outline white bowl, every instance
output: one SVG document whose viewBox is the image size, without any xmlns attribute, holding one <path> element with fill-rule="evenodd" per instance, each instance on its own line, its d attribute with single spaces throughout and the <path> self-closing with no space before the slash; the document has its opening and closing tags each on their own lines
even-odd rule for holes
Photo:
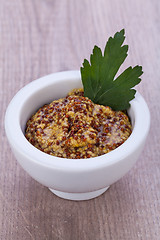
<svg viewBox="0 0 160 240">
<path fill-rule="evenodd" d="M 5 126 L 6 134 L 12 150 L 17 160 L 28 174 L 40 183 L 46 186 L 54 193 L 60 197 L 72 200 L 86 200 L 96 197 L 105 192 L 108 187 L 126 174 L 132 167 L 138 158 L 143 148 L 149 130 L 150 122 L 150 117 L 149 110 L 145 101 L 141 95 L 137 92 L 134 100 L 131 101 L 131 106 L 128 111 L 133 127 L 133 131 L 129 138 L 120 146 L 114 150 L 106 154 L 94 158 L 84 159 L 66 159 L 52 156 L 41 151 L 36 148 L 26 139 L 24 135 L 26 123 L 30 117 L 39 107 L 56 99 L 66 96 L 67 93 L 74 88 L 81 87 L 80 72 L 78 71 L 68 71 L 51 74 L 41 78 L 30 83 L 24 87 L 14 96 L 7 109 L 5 117 Z"/>
</svg>

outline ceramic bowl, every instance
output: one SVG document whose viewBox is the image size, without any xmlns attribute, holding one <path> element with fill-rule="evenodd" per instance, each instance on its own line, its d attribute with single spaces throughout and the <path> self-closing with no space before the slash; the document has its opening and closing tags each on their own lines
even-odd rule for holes
<svg viewBox="0 0 160 240">
<path fill-rule="evenodd" d="M 114 150 L 101 156 L 87 159 L 66 159 L 52 156 L 41 151 L 28 142 L 24 135 L 26 123 L 30 117 L 37 109 L 43 105 L 61 97 L 65 97 L 68 92 L 74 88 L 81 87 L 81 79 L 79 71 L 67 71 L 51 74 L 41 78 L 30 83 L 21 89 L 12 99 L 7 109 L 5 117 L 5 128 L 7 137 L 14 155 L 17 160 L 26 172 L 37 181 L 50 189 L 55 194 L 63 198 L 73 200 L 87 200 L 98 196 L 105 192 L 109 186 L 121 178 L 132 168 L 139 156 L 144 146 L 147 135 L 149 131 L 150 121 L 150 114 L 146 103 L 142 96 L 137 92 L 134 100 L 131 101 L 131 106 L 128 111 L 133 127 L 133 131 L 129 138 L 120 146 Z"/>
</svg>

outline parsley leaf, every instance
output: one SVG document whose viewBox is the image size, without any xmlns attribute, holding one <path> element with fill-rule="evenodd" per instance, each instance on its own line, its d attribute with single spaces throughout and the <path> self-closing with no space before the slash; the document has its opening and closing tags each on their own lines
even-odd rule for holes
<svg viewBox="0 0 160 240">
<path fill-rule="evenodd" d="M 129 67 L 119 76 L 115 80 L 115 75 L 116 75 L 120 67 L 126 58 L 128 50 L 128 45 L 122 45 L 125 39 L 124 33 L 124 29 L 120 30 L 122 31 L 116 33 L 113 38 L 111 36 L 107 41 L 104 52 L 104 57 L 100 48 L 96 46 L 94 46 L 93 52 L 90 57 L 90 64 L 88 60 L 84 59 L 83 66 L 80 70 L 81 70 L 81 76 L 84 89 L 84 96 L 88 97 L 95 103 L 102 105 L 106 105 L 110 107 L 115 110 L 125 110 L 129 108 L 130 104 L 129 102 L 134 98 L 136 91 L 133 87 L 138 84 L 142 80 L 139 78 L 142 74 L 142 66 Z"/>
</svg>

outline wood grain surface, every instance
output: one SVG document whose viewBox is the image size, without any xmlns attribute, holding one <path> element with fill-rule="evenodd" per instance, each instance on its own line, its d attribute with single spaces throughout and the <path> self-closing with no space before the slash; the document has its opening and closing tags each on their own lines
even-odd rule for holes
<svg viewBox="0 0 160 240">
<path fill-rule="evenodd" d="M 160 0 L 83 0 L 79 1 L 73 0 L 0 0 L 0 132 L 0 240 L 109 240 L 160 240 L 160 235 L 160 122 Z M 79 69 L 84 58 L 88 58 L 95 44 L 103 48 L 108 37 L 124 27 L 126 31 L 126 43 L 130 45 L 128 58 L 124 64 L 123 68 L 131 65 L 142 64 L 144 73 L 138 89 L 146 100 L 149 106 L 152 118 L 150 132 L 144 150 L 136 164 L 129 173 L 116 183 L 112 185 L 108 191 L 96 199 L 87 201 L 77 202 L 60 199 L 30 177 L 18 164 L 11 151 L 6 138 L 4 128 L 4 118 L 6 108 L 12 98 L 19 89 L 28 83 L 42 76 L 58 71 Z"/>
</svg>

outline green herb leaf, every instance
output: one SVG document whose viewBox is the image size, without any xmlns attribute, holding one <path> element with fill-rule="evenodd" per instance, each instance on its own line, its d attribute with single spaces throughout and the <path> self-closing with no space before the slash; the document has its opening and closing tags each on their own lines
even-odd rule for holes
<svg viewBox="0 0 160 240">
<path fill-rule="evenodd" d="M 115 75 L 116 75 L 120 67 L 126 58 L 128 50 L 128 45 L 122 45 L 125 39 L 124 33 L 124 29 L 115 34 L 113 38 L 111 36 L 106 44 L 104 52 L 104 57 L 100 48 L 96 46 L 94 46 L 93 52 L 90 57 L 90 62 L 85 59 L 83 63 L 83 67 L 81 67 L 81 76 L 84 89 L 84 96 L 88 97 L 95 103 L 102 105 L 106 105 L 110 107 L 115 110 L 124 110 L 130 107 L 130 102 L 135 96 L 136 90 L 131 89 L 141 81 L 139 77 L 143 74 L 141 66 L 130 67 L 125 70 L 122 74 L 115 79 Z"/>
</svg>

